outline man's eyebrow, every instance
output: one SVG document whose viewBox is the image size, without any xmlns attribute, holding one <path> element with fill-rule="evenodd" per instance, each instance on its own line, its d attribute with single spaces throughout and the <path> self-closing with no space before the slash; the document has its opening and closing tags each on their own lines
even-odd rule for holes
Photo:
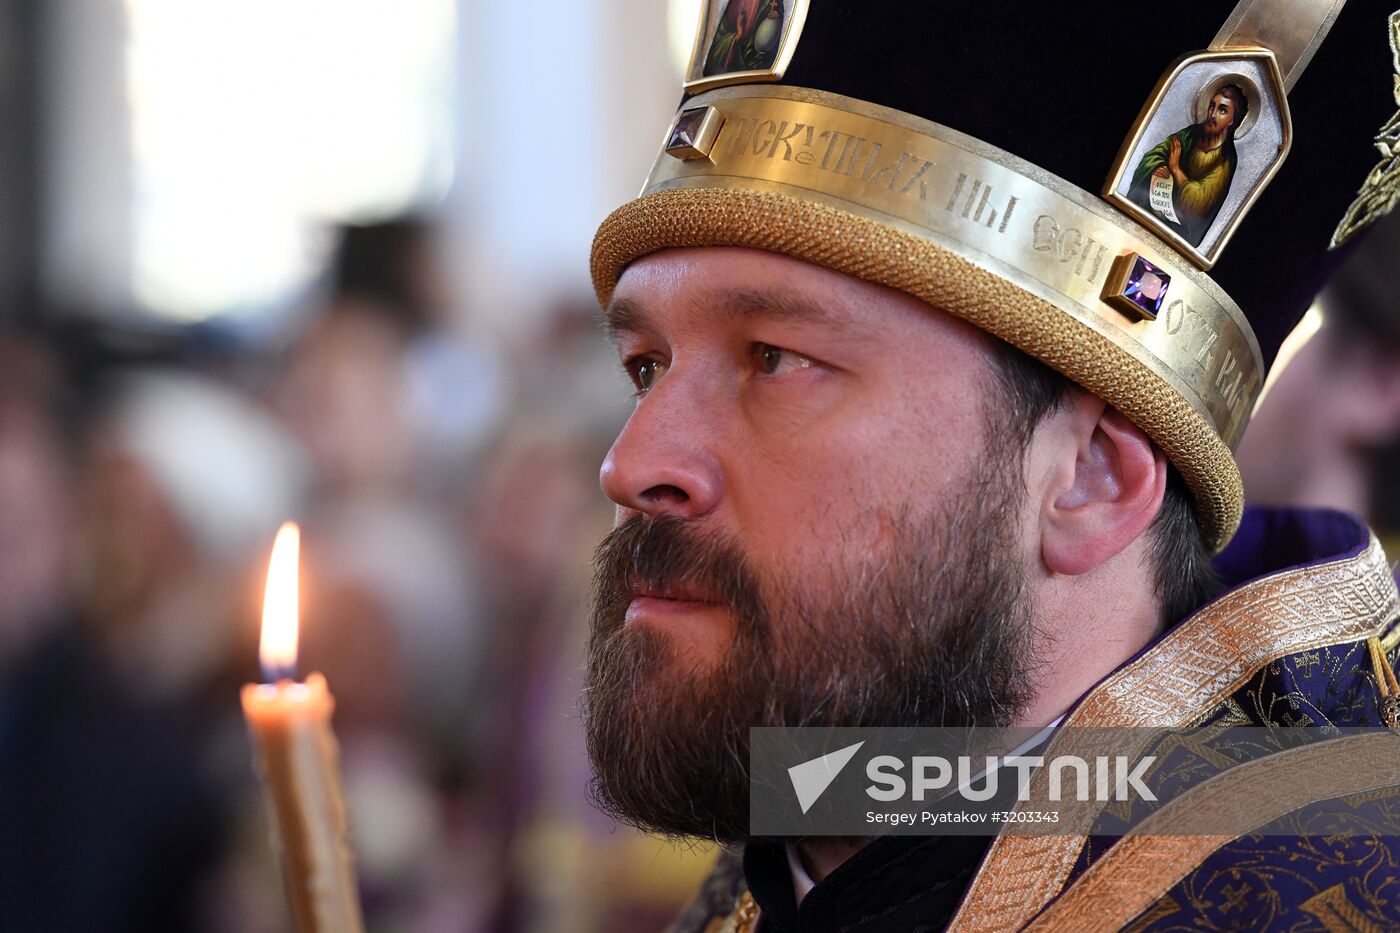
<svg viewBox="0 0 1400 933">
<path fill-rule="evenodd" d="M 741 319 L 764 319 L 784 321 L 805 320 L 832 323 L 842 322 L 844 318 L 822 305 L 799 297 L 772 290 L 738 289 L 710 290 L 691 300 L 706 314 L 718 318 Z M 606 333 L 615 340 L 622 334 L 641 332 L 651 326 L 650 316 L 640 304 L 628 298 L 614 298 L 602 313 L 602 325 Z"/>
<path fill-rule="evenodd" d="M 643 308 L 637 303 L 625 297 L 612 299 L 601 313 L 601 324 L 608 337 L 615 342 L 624 334 L 638 333 L 648 328 L 649 317 Z"/>
<path fill-rule="evenodd" d="M 805 320 L 835 323 L 844 319 L 821 304 L 811 302 L 801 297 L 774 290 L 758 290 L 744 289 L 716 293 L 711 305 L 717 313 L 728 316 L 749 319 L 759 318 L 784 321 Z"/>
</svg>

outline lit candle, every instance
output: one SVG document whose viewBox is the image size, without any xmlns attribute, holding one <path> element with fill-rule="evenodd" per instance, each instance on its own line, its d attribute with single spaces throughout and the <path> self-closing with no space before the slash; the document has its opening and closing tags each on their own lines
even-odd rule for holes
<svg viewBox="0 0 1400 933">
<path fill-rule="evenodd" d="M 335 702 L 322 675 L 311 673 L 304 683 L 295 681 L 298 633 L 298 572 L 299 528 L 289 521 L 281 527 L 275 541 L 267 579 L 259 656 L 266 683 L 245 685 L 241 695 L 243 710 L 253 739 L 293 916 L 300 933 L 353 933 L 363 930 L 352 855 L 347 839 L 347 819 L 339 772 L 338 746 L 330 724 Z"/>
</svg>

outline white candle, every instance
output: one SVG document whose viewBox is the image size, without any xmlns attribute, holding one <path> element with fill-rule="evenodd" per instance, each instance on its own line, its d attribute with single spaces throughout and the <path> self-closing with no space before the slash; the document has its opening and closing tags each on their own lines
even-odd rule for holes
<svg viewBox="0 0 1400 933">
<path fill-rule="evenodd" d="M 352 852 L 347 839 L 347 813 L 341 785 L 338 746 L 330 724 L 335 702 L 322 675 L 313 672 L 304 683 L 294 681 L 298 635 L 298 599 L 297 572 L 299 529 L 289 522 L 279 530 L 270 563 L 265 597 L 260 655 L 266 683 L 245 685 L 240 698 L 253 741 L 296 928 L 303 933 L 357 933 L 363 929 Z"/>
</svg>

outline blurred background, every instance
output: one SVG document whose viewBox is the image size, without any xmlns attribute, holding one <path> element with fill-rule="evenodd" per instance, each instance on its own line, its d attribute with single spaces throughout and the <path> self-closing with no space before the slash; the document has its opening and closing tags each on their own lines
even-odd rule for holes
<svg viewBox="0 0 1400 933">
<path fill-rule="evenodd" d="M 596 470 L 630 405 L 628 387 L 598 330 L 586 265 L 595 225 L 639 188 L 673 111 L 697 13 L 697 0 L 577 0 L 545 6 L 492 0 L 0 0 L 0 682 L 0 930 L 283 931 L 289 924 L 238 702 L 238 686 L 255 679 L 261 586 L 274 530 L 287 517 L 304 524 L 302 670 L 322 670 L 333 687 L 367 921 L 373 931 L 660 930 L 697 885 L 713 853 L 636 835 L 591 810 L 577 710 L 590 550 L 612 521 Z M 1391 224 L 1353 278 L 1308 317 L 1288 377 L 1274 386 L 1241 455 L 1251 489 L 1270 501 L 1345 506 L 1394 531 L 1400 414 L 1400 240 Z"/>
<path fill-rule="evenodd" d="M 599 332 L 587 272 L 589 241 L 602 216 L 637 192 L 672 112 L 698 6 L 694 0 L 584 0 L 544 5 L 477 0 L 0 0 L 0 623 L 0 930 L 286 930 L 289 923 L 237 696 L 254 679 L 261 592 L 272 533 L 285 517 L 304 524 L 302 671 L 323 670 L 333 688 L 367 920 L 375 931 L 660 929 L 699 882 L 710 853 L 649 839 L 615 825 L 591 809 L 577 710 L 590 552 L 612 520 L 597 484 L 597 466 L 630 407 L 629 387 Z"/>
</svg>

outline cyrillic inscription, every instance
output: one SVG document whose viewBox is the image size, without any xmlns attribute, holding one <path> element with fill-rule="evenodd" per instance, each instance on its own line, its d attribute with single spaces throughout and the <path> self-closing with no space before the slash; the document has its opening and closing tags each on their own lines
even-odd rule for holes
<svg viewBox="0 0 1400 933">
<path fill-rule="evenodd" d="M 854 178 L 926 201 L 928 196 L 926 175 L 934 163 L 906 150 L 894 155 L 885 154 L 883 144 L 834 130 L 822 130 L 811 124 L 755 118 L 741 118 L 725 128 L 731 139 L 726 149 L 728 157 L 751 156 L 792 162 L 819 170 Z"/>
<path fill-rule="evenodd" d="M 1032 229 L 1032 247 L 1035 251 L 1052 253 L 1059 262 L 1066 264 L 1074 262 L 1073 274 L 1096 283 L 1104 260 L 1108 254 L 1108 248 L 1074 227 L 1062 227 L 1051 215 L 1043 214 L 1038 216 Z"/>
<path fill-rule="evenodd" d="M 1219 333 L 1211 323 L 1185 300 L 1178 298 L 1170 303 L 1160 320 L 1168 336 L 1177 337 L 1186 345 L 1195 347 L 1191 358 L 1209 377 L 1213 386 L 1219 391 L 1221 399 L 1229 409 L 1232 422 L 1236 422 L 1244 415 L 1240 409 L 1245 400 L 1254 394 L 1257 377 L 1246 378 L 1244 368 L 1233 350 L 1221 342 Z"/>
<path fill-rule="evenodd" d="M 965 173 L 959 173 L 955 186 L 945 205 L 945 211 L 956 212 L 964 219 L 970 219 L 975 223 L 982 223 L 985 214 L 985 226 L 991 228 L 998 216 L 998 211 L 990 206 L 992 187 L 977 179 L 971 179 L 971 187 L 967 185 L 969 178 Z M 997 233 L 1004 233 L 1010 221 L 1019 198 L 1010 196 L 1001 214 L 1001 224 L 997 229 Z M 957 212 L 958 201 L 965 188 L 967 189 L 966 199 L 962 202 L 961 211 Z"/>
</svg>

